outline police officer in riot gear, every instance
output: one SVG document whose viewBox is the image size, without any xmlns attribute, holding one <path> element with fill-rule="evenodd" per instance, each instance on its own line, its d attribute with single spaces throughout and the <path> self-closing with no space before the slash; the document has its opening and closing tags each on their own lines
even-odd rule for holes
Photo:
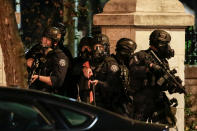
<svg viewBox="0 0 197 131">
<path fill-rule="evenodd" d="M 109 50 L 105 47 L 109 47 L 109 40 L 107 36 L 103 34 L 98 34 L 93 38 L 92 51 L 92 58 L 90 62 L 91 68 L 93 72 L 92 82 L 93 86 L 94 84 L 93 89 L 95 89 L 94 96 L 95 94 L 95 103 L 96 105 L 104 108 L 110 110 L 112 110 L 112 98 L 113 100 L 112 94 L 113 96 L 112 89 L 112 85 L 118 81 L 116 76 L 118 76 L 118 67 L 117 63 L 113 62 L 113 63 L 108 61 L 110 61 L 110 56 L 109 59 L 106 59 L 106 58 L 109 53 Z"/>
<path fill-rule="evenodd" d="M 118 76 L 119 84 L 120 85 L 115 85 L 114 89 L 115 88 L 116 88 L 118 92 L 117 91 L 115 96 L 117 96 L 113 99 L 114 101 L 114 109 L 116 109 L 115 112 L 116 112 L 123 115 L 128 117 L 132 117 L 132 106 L 133 98 L 131 93 L 130 92 L 130 79 L 128 67 L 129 65 L 129 61 L 132 57 L 133 54 L 137 47 L 137 44 L 132 40 L 128 38 L 122 38 L 117 42 L 116 47 L 116 52 L 115 56 L 113 53 L 112 56 L 111 61 L 115 62 L 118 66 L 119 70 L 117 72 L 118 75 L 116 77 Z"/>
<path fill-rule="evenodd" d="M 170 46 L 171 37 L 169 33 L 163 30 L 154 30 L 151 34 L 149 38 L 149 45 L 150 45 L 149 49 L 140 51 L 134 54 L 134 55 L 130 61 L 130 65 L 129 67 L 131 79 L 131 90 L 134 101 L 133 104 L 134 115 L 134 119 L 143 120 L 141 121 L 157 122 L 170 125 L 170 126 L 174 126 L 176 123 L 175 112 L 172 101 L 168 99 L 164 91 L 168 91 L 171 93 L 175 93 L 179 90 L 173 90 L 172 92 L 173 87 L 170 81 L 167 81 L 167 76 L 161 83 L 160 79 L 166 75 L 164 71 L 169 69 L 169 65 L 167 59 L 168 59 L 174 56 L 174 50 Z M 165 67 L 165 69 L 162 68 Z"/>
<path fill-rule="evenodd" d="M 129 81 L 129 72 L 127 66 L 128 66 L 128 62 L 137 46 L 135 42 L 130 39 L 126 38 L 122 38 L 117 42 L 116 49 L 116 55 L 108 56 L 103 59 L 104 53 L 105 55 L 106 50 L 103 50 L 104 46 L 98 42 L 93 43 L 94 50 L 93 57 L 97 63 L 97 61 L 101 62 L 100 63 L 96 65 L 98 66 L 92 67 L 93 71 L 93 75 L 96 82 L 95 90 L 96 92 L 95 93 L 96 105 L 120 114 L 124 116 L 131 117 L 132 115 L 132 110 L 131 106 L 132 102 L 132 96 L 129 95 L 130 84 Z M 98 59 L 98 56 L 102 57 Z M 99 55 L 96 55 L 97 52 Z M 99 61 L 99 60 L 103 60 L 104 61 Z"/>
<path fill-rule="evenodd" d="M 79 44 L 78 47 L 78 57 L 74 58 L 73 62 L 71 78 L 73 79 L 69 82 L 73 83 L 70 85 L 72 85 L 68 90 L 67 96 L 80 100 L 85 101 L 83 102 L 88 102 L 89 93 L 88 84 L 88 78 L 85 77 L 83 72 L 84 64 L 84 63 L 89 61 L 91 58 L 91 50 L 92 52 L 91 47 L 93 37 L 86 36 L 81 39 Z"/>
<path fill-rule="evenodd" d="M 41 41 L 42 41 L 41 45 L 43 48 L 46 61 L 44 64 L 44 66 L 40 74 L 37 74 L 32 76 L 32 82 L 33 84 L 36 80 L 37 81 L 40 83 L 38 88 L 37 89 L 48 92 L 56 93 L 61 94 L 61 92 L 59 92 L 59 89 L 63 87 L 64 81 L 66 75 L 69 62 L 67 57 L 58 47 L 58 43 L 61 37 L 61 34 L 59 29 L 55 27 L 50 27 L 45 30 L 45 31 Z"/>
<path fill-rule="evenodd" d="M 72 82 L 71 84 L 72 78 L 71 74 L 72 76 L 72 74 L 73 58 L 71 53 L 68 48 L 64 45 L 64 40 L 66 33 L 66 27 L 62 22 L 58 22 L 55 26 L 56 27 L 60 30 L 61 36 L 60 41 L 59 39 L 58 45 L 59 49 L 61 49 L 66 56 L 67 56 L 69 60 L 69 64 L 65 80 L 64 84 L 65 84 L 67 88 L 65 89 L 66 88 L 61 88 L 62 91 L 59 92 L 65 92 L 61 95 L 68 95 L 66 94 L 70 91 L 66 90 L 71 87 L 72 87 Z"/>
</svg>

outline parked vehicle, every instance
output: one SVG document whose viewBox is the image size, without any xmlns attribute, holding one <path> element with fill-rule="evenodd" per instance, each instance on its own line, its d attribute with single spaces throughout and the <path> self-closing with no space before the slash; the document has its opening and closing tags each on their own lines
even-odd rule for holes
<svg viewBox="0 0 197 131">
<path fill-rule="evenodd" d="M 28 89 L 9 88 L 5 87 L 0 87 L 0 130 L 5 131 L 35 131 L 44 130 L 48 131 L 57 130 L 73 130 L 80 131 L 78 130 L 93 131 L 128 131 L 168 131 L 168 127 L 164 125 L 156 124 L 150 124 L 126 118 L 112 112 L 80 102 L 77 102 L 76 100 L 57 95 L 42 92 Z"/>
</svg>

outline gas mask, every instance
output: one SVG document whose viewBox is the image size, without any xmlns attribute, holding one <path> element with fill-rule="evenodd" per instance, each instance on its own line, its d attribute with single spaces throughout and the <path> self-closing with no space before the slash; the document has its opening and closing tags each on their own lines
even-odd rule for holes
<svg viewBox="0 0 197 131">
<path fill-rule="evenodd" d="M 170 46 L 168 43 L 159 43 L 157 48 L 158 50 L 158 51 L 160 58 L 164 58 L 171 59 L 169 58 L 174 57 L 174 51 Z"/>
<path fill-rule="evenodd" d="M 88 46 L 88 48 L 83 48 L 82 46 L 82 51 L 80 53 L 81 58 L 84 59 L 90 60 L 91 58 L 91 50 Z"/>
<path fill-rule="evenodd" d="M 120 56 L 120 57 L 123 61 L 125 65 L 128 65 L 131 58 L 134 52 L 129 50 L 123 49 L 121 49 L 121 50 L 117 52 Z"/>
<path fill-rule="evenodd" d="M 94 61 L 100 62 L 99 61 L 103 60 L 105 55 L 104 54 L 104 46 L 100 44 L 95 44 L 97 45 L 94 45 L 93 57 Z"/>
</svg>

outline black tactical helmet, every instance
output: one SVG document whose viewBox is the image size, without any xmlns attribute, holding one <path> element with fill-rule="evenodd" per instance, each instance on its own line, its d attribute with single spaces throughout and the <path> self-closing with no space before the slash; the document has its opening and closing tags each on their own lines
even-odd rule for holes
<svg viewBox="0 0 197 131">
<path fill-rule="evenodd" d="M 84 59 L 88 59 L 87 60 L 91 58 L 91 48 L 92 40 L 93 38 L 88 36 L 84 36 L 86 37 L 83 37 L 80 41 L 78 48 L 78 56 L 79 56 Z M 84 46 L 88 46 L 89 47 L 84 47 Z"/>
<path fill-rule="evenodd" d="M 170 47 L 169 42 L 171 41 L 171 37 L 169 33 L 163 30 L 154 30 L 151 34 L 149 39 L 150 41 L 150 45 L 154 46 L 157 50 L 158 54 L 160 58 L 165 58 L 170 59 L 168 58 L 174 57 L 174 50 Z"/>
<path fill-rule="evenodd" d="M 169 33 L 163 30 L 154 30 L 151 34 L 149 38 L 150 42 L 150 46 L 151 45 L 157 46 L 158 43 L 162 43 L 167 44 L 171 41 L 171 37 Z"/>
<path fill-rule="evenodd" d="M 133 54 L 137 47 L 137 45 L 133 40 L 126 38 L 122 38 L 117 42 L 116 47 L 116 55 L 119 60 L 120 61 L 124 62 L 125 65 L 129 65 L 129 62 Z"/>
<path fill-rule="evenodd" d="M 59 29 L 55 27 L 51 27 L 47 28 L 44 32 L 43 36 L 44 36 L 51 39 L 56 42 L 59 42 L 61 37 L 61 33 Z"/>
<path fill-rule="evenodd" d="M 60 23 L 56 23 L 58 24 L 54 27 L 57 27 L 60 31 L 62 35 L 65 35 L 66 33 L 66 27 L 63 23 L 59 22 Z"/>
<path fill-rule="evenodd" d="M 126 38 L 122 38 L 117 42 L 116 46 L 116 50 L 117 52 L 123 50 L 128 52 L 132 52 L 132 53 L 136 50 L 137 46 L 137 45 L 133 40 Z"/>
<path fill-rule="evenodd" d="M 109 45 L 109 39 L 106 35 L 102 34 L 97 34 L 95 35 L 93 40 L 94 44 L 100 43 L 101 44 L 108 43 Z"/>
<path fill-rule="evenodd" d="M 93 38 L 88 36 L 84 37 L 80 40 L 80 42 L 78 48 L 79 51 L 81 51 L 81 48 L 86 45 L 87 46 L 91 47 L 92 42 Z"/>
<path fill-rule="evenodd" d="M 105 55 L 109 55 L 110 53 L 110 46 L 109 39 L 106 35 L 102 34 L 96 34 L 94 37 L 92 42 L 94 42 L 92 44 L 93 48 L 95 44 L 100 44 L 104 46 L 104 53 Z"/>
</svg>

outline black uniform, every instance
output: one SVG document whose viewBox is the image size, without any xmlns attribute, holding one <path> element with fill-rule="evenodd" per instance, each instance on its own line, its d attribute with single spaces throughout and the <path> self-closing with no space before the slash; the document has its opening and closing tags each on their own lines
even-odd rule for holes
<svg viewBox="0 0 197 131">
<path fill-rule="evenodd" d="M 50 76 L 52 84 L 52 86 L 50 86 L 42 82 L 37 80 L 39 82 L 39 86 L 38 89 L 43 91 L 55 93 L 61 94 L 65 93 L 60 91 L 62 91 L 62 88 L 66 88 L 64 84 L 64 82 L 68 67 L 69 63 L 67 56 L 65 56 L 65 54 L 60 49 L 56 48 L 49 52 L 46 56 L 46 61 L 44 65 L 44 67 L 41 72 L 40 75 L 45 76 Z"/>
<path fill-rule="evenodd" d="M 158 84 L 158 80 L 164 75 L 163 73 L 157 65 L 153 56 L 151 52 L 151 49 L 148 49 L 148 50 L 137 52 L 133 57 L 130 62 L 131 83 L 132 85 L 131 89 L 133 94 L 134 101 L 133 105 L 134 111 L 134 119 L 145 121 L 150 121 L 173 125 L 176 123 L 176 119 L 171 109 L 171 104 L 166 95 L 164 91 L 166 91 L 170 89 L 170 88 L 167 82 L 165 82 L 161 85 Z M 167 60 L 163 58 L 161 60 L 164 65 L 169 68 L 169 66 Z"/>
<path fill-rule="evenodd" d="M 106 57 L 104 61 L 99 64 L 95 66 L 92 65 L 93 72 L 94 76 L 95 77 L 93 78 L 98 80 L 98 83 L 95 88 L 95 93 L 96 105 L 104 108 L 109 110 L 123 115 L 128 116 L 129 113 L 127 107 L 128 100 L 125 94 L 125 90 L 128 80 L 128 70 L 126 66 L 120 65 L 119 65 L 117 61 L 114 55 L 114 57 Z"/>
<path fill-rule="evenodd" d="M 96 92 L 95 97 L 96 101 L 96 105 L 108 109 L 112 109 L 112 101 L 113 97 L 112 95 L 115 90 L 113 89 L 114 85 L 121 85 L 120 81 L 118 78 L 119 73 L 119 69 L 118 65 L 114 59 L 109 57 L 108 57 L 99 64 L 94 64 L 96 63 L 91 64 L 91 69 L 93 70 L 94 78 L 94 79 L 98 80 L 98 83 L 95 88 Z"/>
<path fill-rule="evenodd" d="M 115 106 L 118 107 L 122 110 L 118 110 L 120 111 L 116 113 L 118 113 L 124 115 L 128 117 L 132 117 L 133 113 L 132 106 L 133 100 L 132 93 L 130 93 L 130 76 L 128 68 L 128 64 L 127 66 L 123 61 L 124 60 L 120 60 L 120 59 L 117 55 L 113 55 L 112 53 L 112 56 L 116 61 L 119 67 L 119 79 L 121 83 L 121 85 L 116 85 L 118 89 L 119 89 L 117 93 L 119 93 L 119 97 L 120 97 L 118 100 L 118 104 Z"/>
<path fill-rule="evenodd" d="M 57 48 L 58 49 L 55 49 L 47 54 L 46 59 L 47 59 L 46 66 L 46 76 L 50 76 L 52 83 L 52 88 L 56 90 L 57 90 L 63 86 L 66 86 L 62 84 L 64 84 L 64 82 L 67 71 L 69 63 L 68 57 L 66 56 L 65 55 L 61 50 Z M 62 87 L 65 88 L 67 87 Z"/>
<path fill-rule="evenodd" d="M 175 93 L 185 93 L 184 89 L 181 79 L 177 76 L 175 76 L 176 70 L 170 70 L 169 65 L 167 60 L 174 56 L 174 50 L 170 46 L 171 37 L 169 33 L 163 30 L 155 30 L 150 34 L 149 41 L 150 48 L 144 51 L 144 50 L 137 52 L 132 58 L 130 62 L 130 66 L 129 71 L 130 69 L 131 83 L 131 90 L 133 93 L 134 103 L 133 101 L 134 113 L 134 119 L 136 119 L 144 121 L 157 122 L 165 124 L 172 126 L 176 125 L 176 120 L 175 115 L 176 111 L 176 107 L 178 104 L 175 98 L 169 100 L 164 91 L 168 91 L 170 94 Z"/>
<path fill-rule="evenodd" d="M 78 57 L 74 58 L 72 64 L 70 79 L 71 86 L 68 89 L 68 91 L 67 96 L 78 99 L 80 99 L 85 102 L 89 102 L 89 93 L 90 91 L 88 85 L 88 79 L 86 78 L 85 77 L 83 73 L 83 65 L 85 62 L 90 60 L 91 56 L 91 46 L 90 48 L 92 41 L 92 37 L 84 36 L 80 41 L 78 48 Z M 82 49 L 83 47 L 83 51 Z"/>
</svg>

